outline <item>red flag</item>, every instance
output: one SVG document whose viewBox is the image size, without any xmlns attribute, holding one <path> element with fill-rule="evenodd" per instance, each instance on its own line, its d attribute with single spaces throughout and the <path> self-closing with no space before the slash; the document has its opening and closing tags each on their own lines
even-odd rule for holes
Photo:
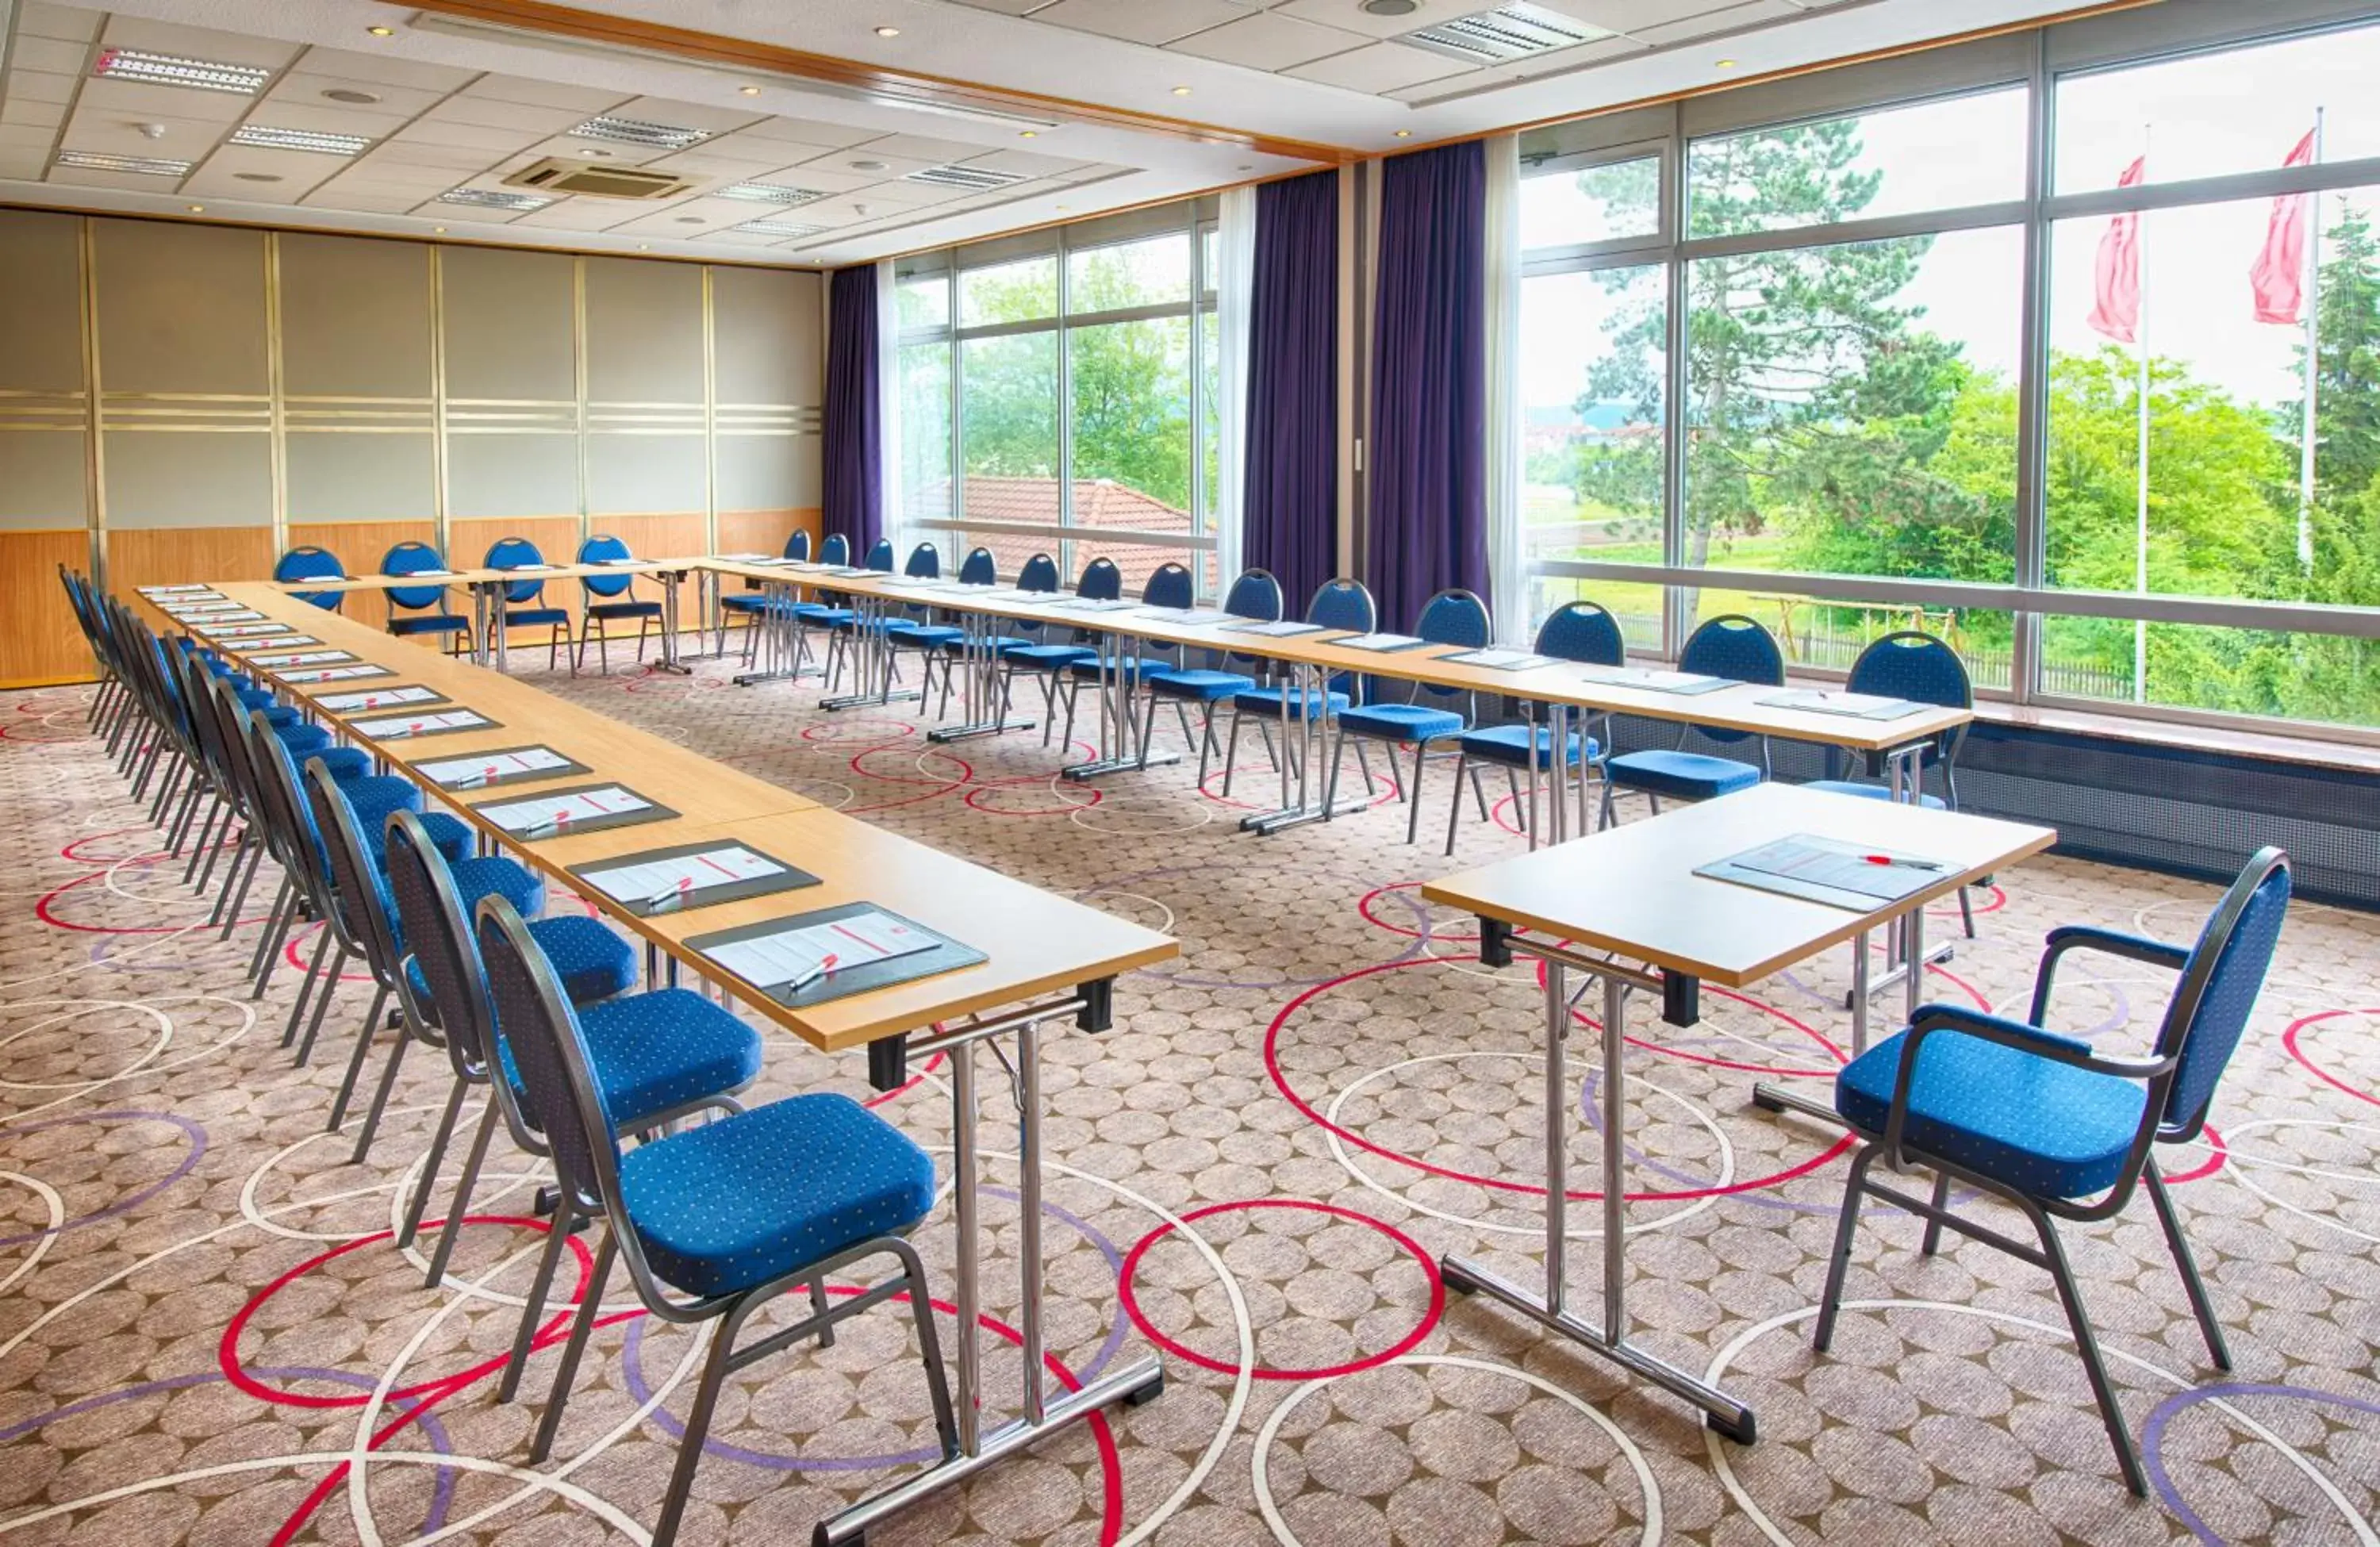
<svg viewBox="0 0 2380 1547">
<path fill-rule="evenodd" d="M 2277 196 L 2273 202 L 2266 240 L 2250 273 L 2256 322 L 2292 325 L 2299 322 L 2303 293 L 2310 195 L 2297 194 Z M 2313 164 L 2317 131 L 2309 131 L 2283 164 L 2286 168 Z"/>
<path fill-rule="evenodd" d="M 2141 311 L 2140 213 L 2128 212 L 2115 215 L 2103 238 L 2096 255 L 2095 307 L 2087 322 L 2092 328 L 2115 340 L 2127 344 L 2136 342 Z M 2118 180 L 2119 189 L 2140 185 L 2144 176 L 2145 156 L 2135 159 Z"/>
</svg>

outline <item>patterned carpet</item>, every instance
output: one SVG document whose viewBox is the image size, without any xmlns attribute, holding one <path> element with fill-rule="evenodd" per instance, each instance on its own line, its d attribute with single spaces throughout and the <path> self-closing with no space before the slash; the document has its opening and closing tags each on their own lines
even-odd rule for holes
<svg viewBox="0 0 2380 1547">
<path fill-rule="evenodd" d="M 1158 1346 L 1170 1354 L 1163 1398 L 1063 1436 L 880 1530 L 876 1541 L 1454 1546 L 1508 1542 L 2374 1543 L 2380 1483 L 2380 922 L 2310 905 L 2293 910 L 2276 973 L 2213 1114 L 2218 1140 L 2168 1158 L 2238 1365 L 2211 1368 L 2147 1205 L 2069 1236 L 2155 1496 L 2124 1492 L 2046 1275 L 1972 1242 L 1922 1259 L 1911 1221 L 1872 1211 L 1832 1355 L 1807 1345 L 1844 1169 L 1837 1136 L 1749 1110 L 1747 1084 L 1770 1076 L 1822 1091 L 1848 1033 L 1841 954 L 1743 998 L 1716 993 L 1692 1033 L 1645 1026 L 1629 1070 L 1632 1303 L 1655 1351 L 1723 1378 L 1758 1408 L 1762 1443 L 1748 1451 L 1485 1301 L 1449 1300 L 1433 1265 L 1450 1249 L 1535 1275 L 1541 1163 L 1532 977 L 1477 966 L 1465 920 L 1432 914 L 1413 889 L 1450 862 L 1403 842 L 1402 807 L 1257 841 L 1230 820 L 1265 787 L 1201 798 L 1182 765 L 1083 789 L 1056 781 L 1038 732 L 937 749 L 904 714 L 822 715 L 813 688 L 733 689 L 715 664 L 696 678 L 540 679 L 558 692 L 985 864 L 1173 932 L 1183 959 L 1120 984 L 1116 1032 L 1050 1040 L 1050 1349 L 1072 1379 Z M 387 1234 L 446 1085 L 443 1068 L 417 1056 L 370 1164 L 321 1131 L 364 991 L 343 993 L 329 1055 L 298 1071 L 276 1047 L 297 973 L 251 1004 L 239 984 L 257 923 L 220 943 L 84 728 L 81 691 L 0 696 L 0 1543 L 640 1542 L 662 1492 L 699 1341 L 619 1305 L 591 1351 L 552 1463 L 522 1462 L 555 1352 L 533 1362 L 522 1403 L 497 1405 L 492 1381 L 539 1242 L 527 1162 L 492 1165 L 448 1286 L 432 1292 Z M 811 1521 L 895 1476 L 931 1437 L 905 1317 L 888 1308 L 754 1367 L 730 1384 L 681 1540 L 693 1544 L 806 1541 Z M 1932 986 L 1937 998 L 2019 1006 L 2045 930 L 2084 920 L 2188 940 L 2216 889 L 2051 858 L 2007 875 Z M 2136 1047 L 2164 1005 L 2161 974 L 2078 961 L 2056 1018 L 2109 1046 Z M 993 1402 L 1014 1401 L 1014 1200 L 997 1187 L 987 1202 L 1001 1245 L 986 1273 Z M 760 1093 L 865 1089 L 862 1065 L 775 1039 Z M 948 1092 L 930 1066 L 877 1109 L 946 1156 Z M 1465 811 L 1462 861 L 1513 851 L 1509 801 L 1490 827 Z M 1578 1209 L 1571 1274 L 1593 1310 L 1597 1211 Z M 945 1204 L 918 1237 L 946 1295 L 951 1227 Z M 1597 1137 L 1580 1125 L 1573 1185 L 1598 1187 Z M 1433 769 L 1423 830 L 1444 829 L 1447 774 Z M 1589 1106 L 1598 1077 L 1591 1037 L 1572 1051 Z"/>
</svg>

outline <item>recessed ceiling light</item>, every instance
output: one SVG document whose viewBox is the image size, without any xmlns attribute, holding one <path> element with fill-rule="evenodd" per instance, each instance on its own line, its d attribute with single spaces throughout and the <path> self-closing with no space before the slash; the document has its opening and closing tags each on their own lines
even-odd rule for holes
<svg viewBox="0 0 2380 1547">
<path fill-rule="evenodd" d="M 880 172 L 887 169 L 887 164 L 881 160 L 864 159 L 852 161 L 848 164 L 852 169 L 866 172 Z"/>
<path fill-rule="evenodd" d="M 892 38 L 901 35 L 901 30 L 898 27 L 887 26 L 880 26 L 875 29 L 876 35 L 884 38 Z"/>
<path fill-rule="evenodd" d="M 760 88 L 755 85 L 746 85 L 738 89 L 740 93 L 748 97 L 759 95 Z"/>
<path fill-rule="evenodd" d="M 1038 131 L 1030 129 L 1020 131 L 1020 138 L 1029 139 L 1038 138 Z"/>
<path fill-rule="evenodd" d="M 442 225 L 433 226 L 433 234 L 438 235 L 443 235 L 447 233 L 447 228 Z"/>
<path fill-rule="evenodd" d="M 649 244 L 638 243 L 636 250 L 644 251 L 650 250 Z"/>
<path fill-rule="evenodd" d="M 350 156 L 359 153 L 371 143 L 369 137 L 247 124 L 238 128 L 228 141 L 236 145 Z"/>
<path fill-rule="evenodd" d="M 440 202 L 526 213 L 544 208 L 553 201 L 550 199 L 531 194 L 505 190 L 464 187 L 453 189 L 438 198 Z"/>
<path fill-rule="evenodd" d="M 1192 88 L 1185 85 L 1172 88 L 1172 94 L 1180 97 L 1185 97 L 1192 94 Z"/>
<path fill-rule="evenodd" d="M 597 148 L 587 148 L 578 152 L 580 157 L 593 159 L 610 159 L 615 153 L 608 150 Z"/>
<path fill-rule="evenodd" d="M 61 150 L 55 158 L 56 165 L 91 170 L 102 170 L 179 178 L 189 174 L 193 164 L 186 160 L 157 157 L 128 156 L 109 152 Z"/>
<path fill-rule="evenodd" d="M 1398 139 L 1403 139 L 1410 138 L 1412 131 L 1409 129 L 1400 129 L 1394 132 L 1394 137 Z"/>
<path fill-rule="evenodd" d="M 334 88 L 323 91 L 321 94 L 323 99 L 346 104 L 362 105 L 376 104 L 382 99 L 375 93 L 350 88 Z"/>
<path fill-rule="evenodd" d="M 1737 68 L 1738 61 L 1732 58 L 1722 58 L 1715 62 L 1715 67 L 1723 70 Z"/>
<path fill-rule="evenodd" d="M 200 203 L 188 206 L 188 213 L 203 213 L 205 207 Z"/>
<path fill-rule="evenodd" d="M 698 225 L 705 224 L 703 217 L 692 216 L 679 216 L 674 218 L 674 223 Z"/>
<path fill-rule="evenodd" d="M 112 48 L 102 50 L 92 74 L 99 77 L 245 95 L 255 95 L 272 77 L 272 70 L 263 67 L 216 62 L 135 50 Z"/>
<path fill-rule="evenodd" d="M 1070 209 L 1070 205 L 1063 203 L 1059 203 L 1053 206 L 1058 213 L 1067 213 Z"/>
<path fill-rule="evenodd" d="M 760 183 L 737 183 L 712 190 L 712 196 L 743 201 L 771 203 L 789 206 L 811 201 L 824 196 L 820 191 L 790 186 Z"/>
<path fill-rule="evenodd" d="M 1384 17 L 1401 17 L 1410 15 L 1419 9 L 1419 0 L 1363 0 L 1359 8 L 1368 14 Z"/>
<path fill-rule="evenodd" d="M 254 172 L 240 172 L 233 174 L 237 179 L 259 184 L 276 184 L 285 180 L 281 175 Z"/>
<path fill-rule="evenodd" d="M 601 114 L 583 122 L 567 131 L 572 137 L 610 140 L 664 150 L 685 150 L 710 137 L 710 131 L 699 128 L 668 125 Z"/>
<path fill-rule="evenodd" d="M 394 29 L 384 26 L 373 26 L 367 29 L 368 34 L 379 38 L 388 38 L 394 36 Z"/>
</svg>

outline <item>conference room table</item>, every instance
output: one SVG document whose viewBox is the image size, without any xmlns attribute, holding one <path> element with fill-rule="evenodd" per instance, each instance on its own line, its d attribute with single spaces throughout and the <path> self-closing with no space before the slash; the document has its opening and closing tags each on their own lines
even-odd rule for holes
<svg viewBox="0 0 2380 1547">
<path fill-rule="evenodd" d="M 379 574 L 275 583 L 288 594 L 329 594 L 449 586 L 464 587 L 472 600 L 471 653 L 474 663 L 508 668 L 507 603 L 501 597 L 509 585 L 535 581 L 563 581 L 609 576 L 647 577 L 662 584 L 662 653 L 654 670 L 683 675 L 702 656 L 687 656 L 677 649 L 681 627 L 680 587 L 686 579 L 703 575 L 699 561 L 672 558 L 582 563 L 548 563 L 524 566 L 455 568 L 402 576 Z M 698 616 L 696 633 L 701 633 L 701 619 Z"/>
<path fill-rule="evenodd" d="M 315 607 L 269 582 L 216 585 L 213 593 L 319 644 L 294 650 L 237 624 L 188 614 L 196 593 L 140 597 L 151 620 L 198 639 L 419 785 L 479 830 L 484 847 L 504 852 L 579 895 L 671 964 L 697 974 L 772 1027 L 828 1054 L 865 1047 L 872 1085 L 898 1089 L 913 1059 L 941 1054 L 953 1104 L 955 1396 L 961 1450 L 822 1521 L 818 1540 L 850 1543 L 890 1517 L 1119 1400 L 1147 1401 L 1162 1390 L 1162 1361 L 1148 1356 L 1072 1391 L 1051 1394 L 1045 1367 L 1041 1038 L 1045 1028 L 1111 1029 L 1115 977 L 1178 956 L 1172 938 L 888 832 L 501 675 Z M 690 942 L 721 931 L 856 902 L 882 908 L 981 953 L 980 963 L 813 1004 L 794 1005 L 722 967 Z M 992 1230 L 981 1219 L 978 1046 L 996 1041 L 1015 1106 L 1022 1375 L 1017 1416 L 987 1427 L 982 1356 L 982 1259 Z M 577 878 L 574 865 L 727 837 L 818 878 L 801 890 L 653 914 L 625 905 Z M 593 781 L 615 782 L 675 814 L 631 825 L 525 838 L 490 818 L 483 808 Z M 527 745 L 552 748 L 575 767 L 477 792 L 441 786 L 423 767 Z M 493 724 L 451 732 L 433 728 L 436 715 L 468 710 Z M 407 689 L 428 689 L 437 700 L 407 701 Z"/>
<path fill-rule="evenodd" d="M 1422 898 L 1476 917 L 1481 963 L 1500 968 L 1525 956 L 1542 966 L 1545 1189 L 1543 1289 L 1534 1292 L 1471 1259 L 1447 1254 L 1439 1269 L 1450 1290 L 1482 1293 L 1701 1408 L 1710 1427 L 1743 1444 L 1756 1439 L 1756 1416 L 1745 1403 L 1633 1343 L 1626 1307 L 1627 1000 L 1633 991 L 1658 996 L 1666 1023 L 1686 1028 L 1698 1022 L 1703 982 L 1740 991 L 1849 941 L 1864 956 L 1866 935 L 1955 894 L 1961 887 L 2049 847 L 2058 835 L 2048 828 L 1771 783 L 1423 883 Z M 1570 1107 L 1577 1098 L 1564 1057 L 1572 1019 L 1571 974 L 1601 984 L 1599 1095 L 1602 1320 L 1593 1325 L 1570 1308 L 1567 1292 Z M 1779 842 L 1813 840 L 1850 850 L 1854 864 L 1900 865 L 1915 884 L 1888 902 L 1823 888 L 1791 895 L 1729 862 Z M 1914 973 L 1906 996 L 1912 1014 L 1920 996 Z"/>
</svg>

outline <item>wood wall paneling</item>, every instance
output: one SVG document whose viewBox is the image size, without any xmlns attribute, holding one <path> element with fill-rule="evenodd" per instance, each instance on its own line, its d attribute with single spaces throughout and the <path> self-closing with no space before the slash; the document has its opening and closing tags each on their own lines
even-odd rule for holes
<svg viewBox="0 0 2380 1547">
<path fill-rule="evenodd" d="M 110 589 L 125 594 L 143 585 L 267 579 L 275 558 L 271 528 L 262 526 L 206 528 L 191 527 L 111 529 L 108 535 L 107 573 Z"/>
<path fill-rule="evenodd" d="M 718 515 L 719 551 L 722 553 L 756 552 L 779 554 L 795 529 L 810 531 L 814 554 L 823 535 L 821 509 L 818 507 L 722 511 Z"/>
<path fill-rule="evenodd" d="M 706 518 L 700 510 L 665 513 L 614 514 L 591 518 L 590 535 L 606 534 L 620 538 L 640 558 L 673 558 L 700 555 L 708 552 L 705 537 Z M 631 593 L 636 599 L 660 601 L 662 588 L 659 581 L 641 578 L 635 582 Z M 687 609 L 689 623 L 695 597 L 690 586 L 682 594 L 681 604 Z"/>
<path fill-rule="evenodd" d="M 376 572 L 386 551 L 400 542 L 416 541 L 435 544 L 435 526 L 429 519 L 293 523 L 289 528 L 290 546 L 320 546 L 337 555 L 348 574 L 358 575 Z M 376 591 L 347 592 L 340 610 L 342 615 L 374 627 L 385 627 L 387 610 L 383 594 Z"/>
<path fill-rule="evenodd" d="M 55 572 L 60 563 L 80 572 L 89 569 L 89 537 L 85 529 L 57 531 L 0 530 L 0 615 L 7 623 L 0 632 L 0 688 L 25 688 L 55 682 L 87 680 L 92 676 L 92 661 Z"/>
</svg>

